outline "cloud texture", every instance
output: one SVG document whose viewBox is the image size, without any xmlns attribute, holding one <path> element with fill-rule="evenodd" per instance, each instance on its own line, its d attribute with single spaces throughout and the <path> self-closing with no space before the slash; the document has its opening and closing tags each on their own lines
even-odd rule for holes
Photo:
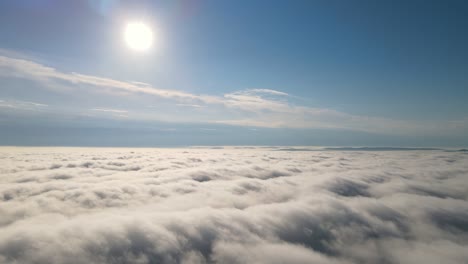
<svg viewBox="0 0 468 264">
<path fill-rule="evenodd" d="M 464 152 L 428 151 L 297 151 L 275 148 L 112 149 L 60 148 L 0 148 L 0 263 L 258 263 L 468 263 L 468 155 Z"/>
</svg>

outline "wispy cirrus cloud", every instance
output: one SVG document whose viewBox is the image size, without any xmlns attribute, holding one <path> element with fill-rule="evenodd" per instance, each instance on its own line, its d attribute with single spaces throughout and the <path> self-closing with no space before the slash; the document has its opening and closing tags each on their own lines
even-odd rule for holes
<svg viewBox="0 0 468 264">
<path fill-rule="evenodd" d="M 12 77 L 28 79 L 41 82 L 49 87 L 56 88 L 61 86 L 55 81 L 65 81 L 71 84 L 81 84 L 99 87 L 136 93 L 149 94 L 164 98 L 186 99 L 197 100 L 204 102 L 211 103 L 217 102 L 218 98 L 212 96 L 196 95 L 180 91 L 160 89 L 149 86 L 145 83 L 121 81 L 107 78 L 81 74 L 73 72 L 69 73 L 61 72 L 53 68 L 31 61 L 26 60 L 0 56 L 0 75 L 7 77 Z"/>
<path fill-rule="evenodd" d="M 207 107 L 202 105 L 196 104 L 175 104 L 178 106 L 185 107 L 189 107 L 198 108 Z"/>
<path fill-rule="evenodd" d="M 248 91 L 256 93 L 261 93 L 274 95 L 281 96 L 289 96 L 289 94 L 284 92 L 274 90 L 270 89 L 249 89 Z"/>
<path fill-rule="evenodd" d="M 371 116 L 356 115 L 325 108 L 317 108 L 293 103 L 294 97 L 284 92 L 270 89 L 250 89 L 232 92 L 221 95 L 200 95 L 176 90 L 156 88 L 148 84 L 134 81 L 130 82 L 72 72 L 67 73 L 24 58 L 15 58 L 0 55 L 0 76 L 7 78 L 17 78 L 30 80 L 56 92 L 74 93 L 84 89 L 91 93 L 103 93 L 113 96 L 120 96 L 128 94 L 138 96 L 153 97 L 159 100 L 165 100 L 176 107 L 199 109 L 204 114 L 187 113 L 181 114 L 176 111 L 168 111 L 153 117 L 142 109 L 137 109 L 139 105 L 134 106 L 132 118 L 157 119 L 164 115 L 165 120 L 173 120 L 179 122 L 191 122 L 220 123 L 239 126 L 253 126 L 275 128 L 312 128 L 343 129 L 385 134 L 414 135 L 422 133 L 435 135 L 442 134 L 460 134 L 468 130 L 468 123 L 466 119 L 439 121 L 424 121 L 402 120 Z"/>
<path fill-rule="evenodd" d="M 115 109 L 103 108 L 93 108 L 89 110 L 94 111 L 105 112 L 118 113 L 128 113 L 128 111 L 126 110 Z"/>
<path fill-rule="evenodd" d="M 45 108 L 49 105 L 40 103 L 27 101 L 13 100 L 9 99 L 11 100 L 0 100 L 0 108 L 7 108 L 25 110 L 40 110 Z"/>
</svg>

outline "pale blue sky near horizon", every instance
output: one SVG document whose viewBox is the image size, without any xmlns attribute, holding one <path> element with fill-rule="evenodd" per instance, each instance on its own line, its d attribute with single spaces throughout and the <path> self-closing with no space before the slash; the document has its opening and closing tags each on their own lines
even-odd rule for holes
<svg viewBox="0 0 468 264">
<path fill-rule="evenodd" d="M 216 1 L 212 0 L 140 1 L 94 0 L 85 1 L 25 0 L 18 1 L 6 0 L 0 3 L 0 145 L 92 145 L 121 146 L 200 145 L 304 145 L 468 146 L 468 33 L 467 1 L 375 1 L 365 0 L 343 1 L 335 0 L 297 1 Z M 122 39 L 122 31 L 128 22 L 141 20 L 152 28 L 155 40 L 150 50 L 143 52 L 130 51 Z"/>
</svg>

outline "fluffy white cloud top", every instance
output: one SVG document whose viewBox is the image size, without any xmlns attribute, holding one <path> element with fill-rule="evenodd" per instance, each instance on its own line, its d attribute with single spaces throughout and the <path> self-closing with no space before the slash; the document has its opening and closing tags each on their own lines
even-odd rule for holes
<svg viewBox="0 0 468 264">
<path fill-rule="evenodd" d="M 113 148 L 0 148 L 0 263 L 258 263 L 468 263 L 468 156 L 465 152 L 431 151 L 296 151 L 290 149 L 262 148 L 119 149 Z"/>
</svg>

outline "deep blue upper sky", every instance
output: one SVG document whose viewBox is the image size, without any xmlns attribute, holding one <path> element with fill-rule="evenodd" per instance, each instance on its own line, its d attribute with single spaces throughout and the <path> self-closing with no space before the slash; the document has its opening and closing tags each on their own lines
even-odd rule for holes
<svg viewBox="0 0 468 264">
<path fill-rule="evenodd" d="M 202 123 L 207 126 L 224 124 L 250 128 L 275 127 L 261 124 L 278 122 L 283 137 L 295 129 L 327 129 L 370 133 L 378 138 L 383 134 L 394 144 L 411 144 L 410 138 L 428 137 L 420 145 L 462 145 L 467 143 L 468 111 L 468 33 L 468 1 L 366 1 L 324 1 L 219 1 L 215 0 L 181 1 L 117 1 L 5 0 L 0 2 L 0 47 L 6 58 L 30 61 L 66 74 L 76 73 L 123 81 L 135 81 L 147 83 L 156 88 L 181 91 L 196 95 L 207 95 L 223 98 L 238 91 L 244 96 L 271 100 L 285 104 L 274 109 L 264 108 L 255 110 L 238 107 L 239 102 L 217 103 L 212 107 L 185 100 L 136 98 L 129 99 L 74 91 L 59 92 L 41 79 L 29 77 L 12 77 L 10 66 L 1 67 L 0 100 L 13 104 L 25 101 L 47 105 L 46 117 L 66 107 L 71 117 L 93 108 L 117 109 L 128 114 L 125 121 L 109 116 L 98 116 L 110 123 L 128 122 L 137 119 L 152 122 Z M 131 20 L 143 20 L 153 27 L 157 41 L 150 53 L 134 54 L 126 48 L 121 36 L 124 25 Z M 331 116 L 310 117 L 309 109 L 324 109 L 339 112 Z M 193 109 L 178 109 L 175 105 L 198 105 L 202 112 L 183 119 Z M 4 106 L 2 120 L 18 120 L 16 111 Z M 349 137 L 344 143 L 366 145 L 343 132 L 336 135 L 337 142 Z M 153 117 L 140 106 L 155 103 L 160 107 Z M 286 97 L 268 93 L 251 92 L 251 89 L 268 89 L 290 94 Z M 90 83 L 78 84 L 59 78 L 55 85 L 83 87 Z M 69 124 L 66 117 L 56 117 L 55 126 Z M 21 113 L 21 120 L 30 125 L 31 114 Z M 314 141 L 309 143 L 331 145 L 332 139 L 326 142 Z M 268 144 L 283 144 L 273 138 Z M 387 120 L 394 120 L 396 124 L 388 125 Z M 444 131 L 455 123 L 454 128 Z M 288 121 L 297 118 L 294 124 Z"/>
</svg>

